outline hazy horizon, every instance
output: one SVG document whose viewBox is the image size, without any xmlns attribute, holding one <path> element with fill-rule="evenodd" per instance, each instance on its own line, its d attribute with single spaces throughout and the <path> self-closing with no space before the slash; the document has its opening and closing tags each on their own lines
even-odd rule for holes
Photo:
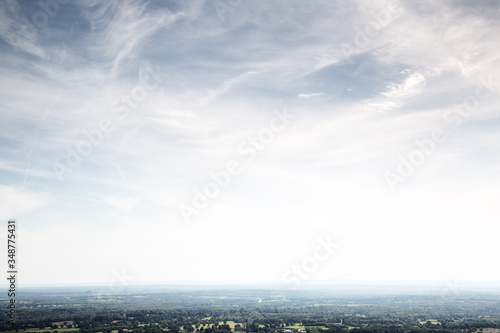
<svg viewBox="0 0 500 333">
<path fill-rule="evenodd" d="M 457 281 L 429 281 L 425 282 L 419 281 L 380 281 L 376 283 L 363 281 L 339 281 L 335 282 L 319 281 L 309 281 L 305 282 L 298 288 L 292 289 L 281 283 L 255 283 L 251 284 L 233 283 L 207 283 L 200 281 L 176 281 L 167 283 L 161 282 L 121 281 L 118 280 L 105 283 L 100 282 L 63 283 L 43 284 L 21 284 L 21 289 L 47 289 L 54 288 L 58 289 L 73 288 L 100 288 L 105 291 L 112 292 L 122 292 L 126 289 L 149 288 L 157 288 L 160 292 L 166 289 L 171 290 L 184 290 L 188 291 L 203 290 L 279 290 L 295 292 L 322 290 L 348 290 L 354 288 L 362 288 L 359 290 L 380 291 L 386 291 L 390 290 L 399 291 L 413 291 L 417 290 L 422 291 L 438 291 L 444 294 L 449 293 L 458 294 L 465 291 L 489 291 L 500 292 L 500 283 L 496 281 L 494 282 L 483 282 L 473 281 L 457 283 Z"/>
</svg>

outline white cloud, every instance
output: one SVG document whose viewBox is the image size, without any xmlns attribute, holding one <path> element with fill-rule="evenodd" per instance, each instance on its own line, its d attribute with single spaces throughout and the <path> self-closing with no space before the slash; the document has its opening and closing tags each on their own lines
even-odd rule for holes
<svg viewBox="0 0 500 333">
<path fill-rule="evenodd" d="M 39 57 L 43 59 L 48 58 L 42 47 L 39 46 L 38 29 L 29 19 L 24 17 L 21 13 L 21 7 L 17 1 L 13 0 L 9 0 L 4 2 L 2 6 L 0 6 L 0 37 L 14 48 Z"/>
<path fill-rule="evenodd" d="M 107 204 L 116 209 L 125 211 L 129 211 L 133 209 L 139 204 L 140 200 L 136 198 L 135 198 L 120 196 L 112 195 L 114 196 L 108 196 L 104 197 L 104 200 Z"/>
<path fill-rule="evenodd" d="M 338 44 L 351 41 L 357 29 L 374 19 L 370 12 L 384 10 L 387 2 L 307 2 L 296 0 L 273 2 L 244 2 L 226 14 L 222 23 L 209 2 L 177 3 L 177 7 L 143 1 L 108 2 L 94 5 L 69 4 L 68 17 L 53 17 L 55 23 L 25 44 L 4 49 L 0 98 L 2 155 L 0 161 L 2 214 L 21 215 L 34 223 L 25 223 L 25 282 L 106 281 L 114 270 L 132 272 L 137 280 L 166 281 L 199 279 L 200 270 L 207 281 L 261 281 L 281 278 L 281 263 L 296 262 L 308 248 L 294 248 L 298 259 L 283 252 L 291 239 L 306 243 L 324 229 L 340 237 L 345 249 L 319 277 L 327 279 L 371 277 L 375 279 L 429 279 L 455 268 L 468 280 L 470 268 L 495 260 L 493 245 L 488 244 L 480 251 L 481 238 L 467 239 L 469 227 L 476 223 L 493 235 L 498 232 L 498 162 L 497 108 L 500 86 L 463 124 L 393 195 L 384 180 L 383 172 L 397 168 L 399 156 L 407 156 L 415 147 L 415 141 L 428 138 L 433 128 L 449 126 L 442 114 L 473 92 L 482 74 L 500 78 L 496 12 L 486 15 L 446 2 L 401 2 L 401 12 L 348 61 L 339 53 Z M 210 173 L 222 171 L 229 160 L 246 161 L 239 149 L 242 142 L 255 142 L 256 160 L 242 164 L 242 173 L 234 177 L 191 226 L 183 225 L 177 203 L 192 200 L 194 190 L 212 181 Z M 78 149 L 103 118 L 113 119 L 116 128 L 91 150 L 62 182 L 57 181 L 50 165 L 54 160 L 65 162 L 68 149 Z M 144 63 L 162 69 L 162 84 L 131 108 L 127 117 L 121 120 L 112 102 L 130 96 L 145 74 L 139 70 Z M 262 147 L 259 140 L 268 138 L 273 109 L 286 107 L 296 118 Z M 209 257 L 223 262 L 245 261 L 263 268 L 253 273 L 234 271 L 229 275 L 211 266 Z M 1 35 L 22 24 L 8 17 L 11 11 L 19 16 L 19 7 L 11 0 L 2 8 Z M 49 269 L 40 273 L 40 268 L 76 257 L 87 254 L 58 278 Z M 129 244 L 139 237 L 150 253 L 146 259 Z M 54 229 L 60 238 L 56 246 L 40 246 Z M 21 188 L 31 146 L 30 171 L 24 192 L 15 188 L 14 182 Z M 39 220 L 57 228 L 42 231 Z M 500 271 L 492 269 L 487 278 L 500 278 Z M 147 226 L 150 232 L 138 235 L 137 226 Z M 429 247 L 422 251 L 421 239 L 429 239 Z M 60 253 L 61 243 L 72 251 Z M 445 246 L 455 250 L 448 259 Z M 411 268 L 429 263 L 418 272 Z M 140 275 L 146 265 L 150 276 Z M 74 234 L 81 236 L 82 242 L 69 236 Z M 338 270 L 339 266 L 354 267 L 349 270 Z M 441 260 L 428 263 L 432 255 Z"/>
<path fill-rule="evenodd" d="M 2 219 L 13 218 L 45 206 L 54 200 L 52 196 L 45 192 L 40 192 L 38 193 L 21 190 L 11 186 L 0 185 L 0 201 L 2 204 L 1 215 L 2 213 Z"/>
<path fill-rule="evenodd" d="M 323 93 L 313 93 L 309 94 L 301 93 L 300 94 L 296 96 L 299 98 L 309 98 L 323 95 Z"/>
<path fill-rule="evenodd" d="M 174 14 L 166 10 L 147 11 L 147 6 L 137 1 L 127 1 L 123 2 L 113 1 L 109 1 L 101 4 L 94 4 L 85 8 L 87 16 L 93 29 L 93 34 L 89 40 L 94 45 L 89 48 L 97 55 L 103 56 L 105 60 L 110 62 L 110 66 L 111 73 L 115 73 L 125 61 L 136 55 L 141 45 L 160 29 L 171 25 L 178 19 L 183 16 L 182 13 Z"/>
<path fill-rule="evenodd" d="M 425 76 L 420 73 L 413 73 L 405 79 L 403 83 L 399 84 L 392 84 L 387 87 L 388 91 L 382 93 L 382 95 L 391 98 L 395 98 L 402 97 L 409 94 L 413 94 L 417 93 L 424 87 L 426 80 Z"/>
</svg>

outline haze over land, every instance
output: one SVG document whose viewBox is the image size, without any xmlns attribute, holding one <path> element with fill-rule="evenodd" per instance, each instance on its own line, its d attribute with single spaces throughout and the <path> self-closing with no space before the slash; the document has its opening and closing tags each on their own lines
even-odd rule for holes
<svg viewBox="0 0 500 333">
<path fill-rule="evenodd" d="M 317 333 L 432 333 L 483 332 L 498 333 L 500 329 L 500 293 L 491 293 L 451 290 L 443 292 L 416 290 L 376 289 L 366 290 L 352 289 L 295 291 L 272 289 L 215 289 L 199 288 L 181 289 L 138 288 L 116 289 L 112 292 L 95 289 L 80 289 L 74 288 L 25 289 L 16 328 L 21 331 L 25 329 L 37 332 L 65 332 L 76 329 L 80 333 L 103 332 L 162 333 L 198 332 L 215 333 L 252 332 L 259 333 Z M 0 324 L 1 332 L 9 329 L 3 320 Z"/>
</svg>

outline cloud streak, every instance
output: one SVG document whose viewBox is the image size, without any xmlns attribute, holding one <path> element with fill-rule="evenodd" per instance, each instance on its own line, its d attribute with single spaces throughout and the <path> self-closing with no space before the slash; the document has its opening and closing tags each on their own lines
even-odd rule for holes
<svg viewBox="0 0 500 333">
<path fill-rule="evenodd" d="M 475 279 L 469 267 L 480 269 L 481 262 L 495 261 L 493 245 L 468 239 L 469 230 L 478 224 L 491 235 L 499 231 L 495 218 L 498 214 L 498 101 L 500 89 L 500 53 L 497 45 L 500 7 L 484 0 L 475 7 L 459 2 L 315 1 L 241 2 L 219 18 L 212 1 L 82 1 L 60 5 L 55 16 L 49 16 L 38 4 L 8 0 L 0 5 L 1 64 L 0 120 L 0 192 L 6 203 L 3 213 L 25 221 L 25 283 L 107 281 L 124 253 L 132 259 L 125 265 L 138 281 L 195 280 L 203 270 L 206 281 L 278 282 L 288 268 L 282 248 L 296 249 L 296 263 L 309 256 L 289 244 L 316 237 L 319 229 L 336 237 L 344 245 L 332 262 L 328 261 L 315 278 L 333 280 L 365 278 L 410 280 L 418 273 L 418 279 L 429 280 L 455 269 L 464 281 Z M 197 224 L 184 225 L 178 203 L 191 202 L 194 188 L 203 188 L 215 170 L 223 170 L 229 160 L 241 158 L 241 142 L 259 151 L 255 159 L 244 167 L 197 218 Z M 422 166 L 394 194 L 388 189 L 383 173 L 397 166 L 399 156 L 410 156 L 417 141 L 429 138 L 433 129 L 454 127 L 460 119 L 462 123 Z M 63 163 L 69 152 L 87 138 L 107 118 L 116 126 L 59 182 L 52 163 Z M 297 118 L 266 147 L 259 146 L 256 137 L 277 111 L 286 109 Z M 490 97 L 465 119 L 455 108 L 481 84 L 482 78 L 488 79 Z M 49 230 L 57 230 L 63 245 L 72 248 L 68 237 L 75 233 L 99 243 L 98 249 L 75 239 L 75 249 L 62 254 L 54 244 L 37 253 Z M 269 274 L 232 272 L 229 277 L 214 269 L 207 258 L 258 265 Z M 89 254 L 82 265 L 58 278 L 42 268 L 79 255 L 78 251 Z M 355 46 L 356 35 L 367 31 L 388 8 L 397 8 L 386 23 L 371 31 L 365 47 Z M 422 239 L 431 234 L 436 260 L 417 273 L 410 270 L 428 260 L 432 254 L 427 248 L 422 255 Z M 129 245 L 139 238 L 152 256 L 143 259 Z M 49 18 L 43 26 L 32 28 L 34 14 L 41 11 Z M 481 276 L 486 280 L 499 280 L 500 271 L 493 269 Z M 160 78 L 155 89 L 142 89 L 155 74 Z M 341 49 L 343 42 L 357 48 L 347 58 Z M 152 270 L 149 278 L 140 274 L 144 259 Z M 448 259 L 439 242 L 454 250 Z M 398 253 L 391 253 L 391 243 L 400 247 Z M 467 249 L 459 247 L 460 242 L 472 245 Z M 94 261 L 96 270 L 85 269 Z M 343 264 L 353 269 L 338 271 Z M 149 232 L 139 235 L 138 227 Z M 438 262 L 454 263 L 444 267 Z"/>
</svg>

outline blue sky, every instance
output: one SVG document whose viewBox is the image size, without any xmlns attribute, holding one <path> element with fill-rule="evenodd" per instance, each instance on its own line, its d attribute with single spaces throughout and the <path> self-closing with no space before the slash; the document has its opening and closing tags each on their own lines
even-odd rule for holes
<svg viewBox="0 0 500 333">
<path fill-rule="evenodd" d="M 498 42 L 500 7 L 496 1 L 245 1 L 44 1 L 6 1 L 0 5 L 0 115 L 0 210 L 2 219 L 17 218 L 19 226 L 20 281 L 27 284 L 74 283 L 96 282 L 114 284 L 119 274 L 128 276 L 121 282 L 277 283 L 289 287 L 286 276 L 293 266 L 304 267 L 311 256 L 317 263 L 300 282 L 329 281 L 437 281 L 442 284 L 499 281 L 497 237 L 500 195 L 498 109 L 500 85 L 500 53 Z M 325 260 L 314 257 L 321 236 L 337 244 Z M 6 227 L 0 234 L 5 243 Z"/>
</svg>

